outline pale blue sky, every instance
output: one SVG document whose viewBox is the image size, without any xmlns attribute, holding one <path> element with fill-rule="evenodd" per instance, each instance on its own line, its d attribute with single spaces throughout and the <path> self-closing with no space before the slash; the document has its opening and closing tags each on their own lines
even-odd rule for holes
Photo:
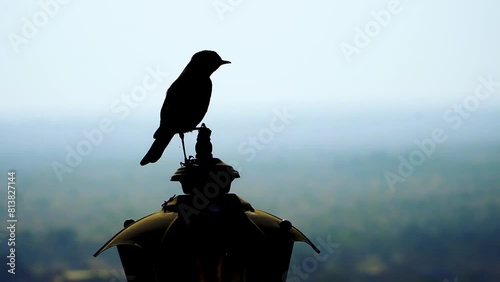
<svg viewBox="0 0 500 282">
<path fill-rule="evenodd" d="M 0 91 L 5 98 L 0 108 L 1 114 L 26 118 L 72 116 L 98 119 L 109 113 L 113 102 L 139 85 L 147 74 L 146 67 L 158 67 L 169 74 L 134 110 L 140 119 L 157 119 L 165 91 L 197 50 L 214 49 L 225 59 L 233 61 L 232 65 L 224 66 L 213 75 L 214 91 L 208 118 L 225 117 L 230 113 L 251 115 L 284 105 L 317 115 L 352 114 L 406 110 L 418 112 L 433 108 L 444 109 L 474 92 L 479 76 L 491 75 L 500 81 L 499 1 L 399 1 L 402 11 L 392 15 L 389 23 L 348 63 L 339 46 L 343 41 L 354 46 L 355 28 L 363 29 L 374 19 L 370 12 L 386 9 L 391 1 L 214 1 L 68 1 L 57 9 L 30 39 L 23 35 L 24 17 L 33 23 L 35 14 L 43 21 L 44 10 L 37 1 L 2 1 L 0 5 L 1 37 Z M 494 95 L 480 106 L 500 108 L 500 97 Z M 11 43 L 13 34 L 26 38 L 25 42 L 16 47 Z M 231 9 L 219 14 L 214 5 L 229 7 L 233 3 Z"/>
</svg>

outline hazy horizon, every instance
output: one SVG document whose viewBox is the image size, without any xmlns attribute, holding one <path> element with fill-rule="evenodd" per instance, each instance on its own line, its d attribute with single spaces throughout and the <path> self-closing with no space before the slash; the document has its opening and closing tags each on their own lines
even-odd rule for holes
<svg viewBox="0 0 500 282">
<path fill-rule="evenodd" d="M 115 249 L 95 259 L 91 255 L 122 226 L 124 218 L 138 219 L 159 209 L 162 201 L 182 192 L 178 183 L 169 181 L 183 157 L 179 139 L 176 135 L 159 162 L 142 167 L 138 164 L 153 141 L 165 93 L 195 52 L 206 49 L 214 50 L 229 63 L 212 74 L 213 90 L 209 110 L 203 121 L 212 131 L 213 155 L 234 166 L 243 176 L 235 181 L 231 190 L 258 208 L 288 219 L 313 240 L 330 240 L 338 247 L 305 278 L 292 273 L 288 281 L 338 281 L 495 282 L 500 280 L 499 214 L 500 210 L 500 40 L 498 36 L 500 1 L 484 0 L 472 2 L 387 0 L 363 1 L 230 1 L 226 0 L 169 2 L 154 0 L 145 2 L 36 0 L 0 2 L 0 38 L 0 92 L 4 98 L 0 106 L 0 166 L 3 186 L 8 182 L 7 171 L 17 171 L 17 276 L 7 273 L 7 229 L 0 230 L 1 281 L 68 281 L 107 282 L 124 279 Z M 303 265 L 313 253 L 303 244 L 296 244 L 291 265 Z M 188 154 L 194 155 L 195 132 L 186 134 Z M 8 203 L 2 194 L 0 218 L 6 223 Z"/>
</svg>

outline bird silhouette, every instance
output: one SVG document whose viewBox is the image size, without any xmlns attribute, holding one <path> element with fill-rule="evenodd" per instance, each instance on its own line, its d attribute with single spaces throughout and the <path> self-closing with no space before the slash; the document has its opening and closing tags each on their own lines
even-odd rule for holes
<svg viewBox="0 0 500 282">
<path fill-rule="evenodd" d="M 194 130 L 201 121 L 207 112 L 211 96 L 212 86 L 210 75 L 222 65 L 231 62 L 223 60 L 215 51 L 204 50 L 193 55 L 190 61 L 176 80 L 172 84 L 167 91 L 165 100 L 161 109 L 160 116 L 160 125 L 154 134 L 155 141 L 140 163 L 142 166 L 150 163 L 154 163 L 159 160 L 174 135 L 179 134 L 182 142 L 185 159 L 186 157 L 184 145 L 184 133 Z"/>
</svg>

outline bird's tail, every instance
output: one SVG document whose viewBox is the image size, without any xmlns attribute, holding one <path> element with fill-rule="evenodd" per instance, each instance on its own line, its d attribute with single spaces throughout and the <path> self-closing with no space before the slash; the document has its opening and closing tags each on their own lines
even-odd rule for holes
<svg viewBox="0 0 500 282">
<path fill-rule="evenodd" d="M 142 167 L 143 166 L 150 163 L 154 163 L 159 160 L 175 133 L 170 133 L 157 138 L 156 138 L 154 142 L 149 150 L 140 163 Z"/>
</svg>

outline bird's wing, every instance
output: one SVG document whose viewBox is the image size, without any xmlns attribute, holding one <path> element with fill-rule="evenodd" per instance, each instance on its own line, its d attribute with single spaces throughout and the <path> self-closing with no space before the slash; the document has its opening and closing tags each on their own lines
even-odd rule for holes
<svg viewBox="0 0 500 282">
<path fill-rule="evenodd" d="M 207 110 L 209 105 L 212 87 L 211 81 L 209 77 L 202 77 L 190 75 L 184 72 L 169 88 L 160 114 L 161 118 L 159 131 L 163 131 L 161 128 L 168 129 L 176 133 L 189 131 L 194 129 L 197 124 L 202 120 Z"/>
<path fill-rule="evenodd" d="M 184 81 L 182 74 L 180 77 L 176 79 L 168 89 L 166 95 L 165 101 L 163 106 L 174 105 L 178 104 L 180 100 L 182 97 L 182 85 L 187 83 L 182 82 Z"/>
</svg>

